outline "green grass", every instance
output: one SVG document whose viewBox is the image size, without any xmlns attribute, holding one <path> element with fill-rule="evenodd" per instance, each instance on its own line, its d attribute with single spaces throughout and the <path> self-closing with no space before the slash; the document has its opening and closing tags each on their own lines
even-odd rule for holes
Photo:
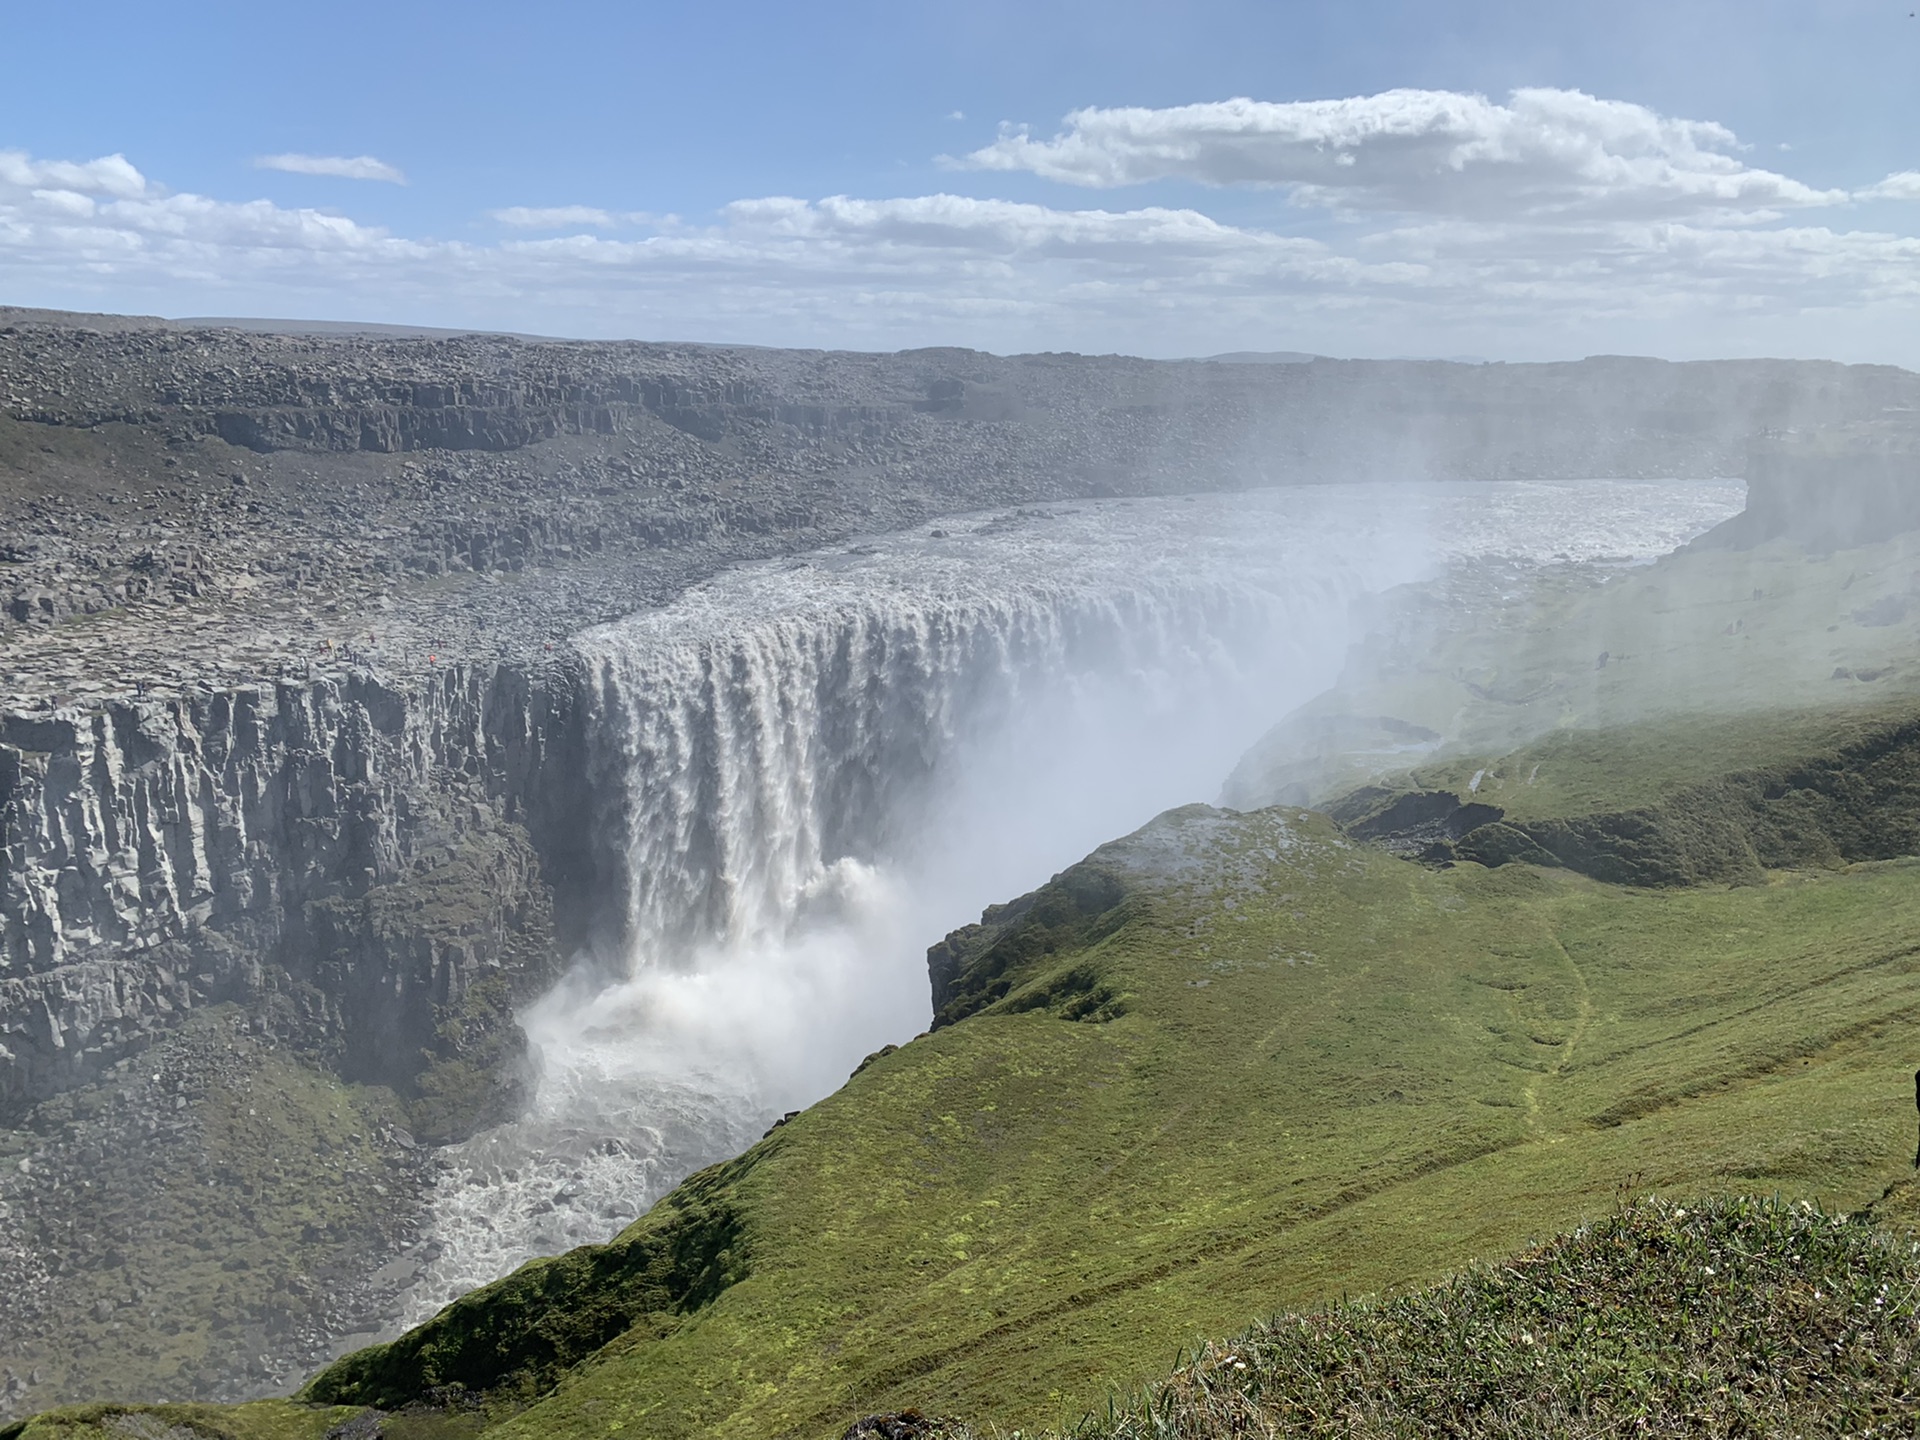
<svg viewBox="0 0 1920 1440">
<path fill-rule="evenodd" d="M 1913 718 L 1917 706 L 1897 699 L 1846 709 L 1822 708 L 1756 711 L 1737 716 L 1667 718 L 1597 730 L 1559 729 L 1501 755 L 1451 755 L 1407 770 L 1407 780 L 1423 789 L 1452 790 L 1463 798 L 1500 806 L 1511 818 L 1525 820 L 1617 812 L 1660 805 L 1684 787 L 1714 783 L 1729 773 L 1767 768 L 1786 756 L 1798 758 L 1838 752 Z M 1478 789 L 1468 790 L 1477 775 Z"/>
<path fill-rule="evenodd" d="M 1084 1431 L 1084 1440 L 1202 1440 L 1238 1436 L 1369 1440 L 1424 1435 L 1542 1440 L 1578 1436 L 1825 1436 L 1911 1433 L 1920 1404 L 1920 1246 L 1876 1229 L 1869 1218 L 1829 1215 L 1813 1208 L 1747 1200 L 1691 1206 L 1649 1201 L 1496 1266 L 1476 1268 L 1440 1286 L 1377 1303 L 1351 1303 L 1276 1318 L 1203 1350 L 1165 1383 Z"/>
<path fill-rule="evenodd" d="M 1356 834 L 1431 863 L 1463 858 L 1494 867 L 1515 859 L 1567 868 L 1625 885 L 1757 884 L 1768 870 L 1840 864 L 1920 853 L 1920 722 L 1911 709 L 1878 708 L 1836 716 L 1752 716 L 1724 725 L 1662 723 L 1597 732 L 1562 731 L 1504 757 L 1448 760 L 1356 789 L 1330 803 L 1327 811 Z M 1707 779 L 1709 760 L 1757 762 Z M 1770 754 L 1760 743 L 1769 729 L 1777 737 Z M 1608 775 L 1630 777 L 1609 786 Z"/>
<path fill-rule="evenodd" d="M 1034 955 L 991 1007 L 886 1056 L 727 1170 L 698 1182 L 738 1214 L 740 1275 L 710 1300 L 648 1309 L 498 1434 L 829 1435 L 866 1412 L 915 1406 L 1005 1428 L 1068 1425 L 1158 1372 L 1179 1346 L 1283 1307 L 1422 1283 L 1611 1210 L 1623 1185 L 1690 1193 L 1774 1192 L 1850 1209 L 1878 1196 L 1910 1160 L 1910 1023 L 1920 1007 L 1920 865 L 1899 860 L 1730 890 L 1630 891 L 1531 867 L 1431 871 L 1349 843 L 1323 817 L 1282 811 L 1238 816 L 1193 807 L 1097 854 L 1091 863 L 1127 881 L 1119 926 L 1087 946 Z M 544 1325 L 542 1262 L 448 1312 L 439 1333 Z M 1090 968 L 1126 1009 L 1103 1023 L 1020 1006 L 1067 971 Z M 670 1209 L 645 1218 L 612 1248 L 630 1246 L 672 1222 Z M 357 1400 L 348 1371 L 315 1392 Z"/>
<path fill-rule="evenodd" d="M 148 1405 L 95 1404 L 69 1407 L 0 1428 L 0 1440 L 203 1440 L 323 1440 L 329 1430 L 361 1413 L 358 1409 L 310 1406 L 278 1399 L 231 1406 L 188 1404 Z"/>
</svg>

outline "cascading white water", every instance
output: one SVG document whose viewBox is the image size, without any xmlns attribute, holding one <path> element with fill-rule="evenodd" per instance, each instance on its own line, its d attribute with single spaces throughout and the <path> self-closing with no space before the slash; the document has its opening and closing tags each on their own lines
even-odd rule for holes
<svg viewBox="0 0 1920 1440">
<path fill-rule="evenodd" d="M 1332 681 L 1347 647 L 1350 602 L 1459 558 L 1505 554 L 1536 560 L 1657 555 L 1739 508 L 1739 485 L 1588 482 L 1419 487 L 1331 486 L 1247 496 L 1101 504 L 948 522 L 949 534 L 882 537 L 847 551 L 734 570 L 665 607 L 575 637 L 594 682 L 591 743 L 598 840 L 614 861 L 624 939 L 614 966 L 593 958 L 523 1018 L 543 1069 L 530 1115 L 452 1149 L 434 1220 L 440 1251 L 410 1295 L 407 1323 L 529 1257 L 608 1236 L 693 1168 L 742 1150 L 773 1116 L 827 1094 L 865 1053 L 924 1028 L 930 1008 L 924 953 L 928 943 L 1170 805 L 1209 798 L 1242 749 L 1280 715 Z"/>
<path fill-rule="evenodd" d="M 1246 681 L 1238 669 L 1283 641 L 1290 621 L 1316 616 L 1354 594 L 1355 577 L 1341 572 L 1283 593 L 1233 580 L 1139 577 L 1127 589 L 1027 578 L 1008 591 L 958 586 L 905 594 L 842 574 L 833 585 L 782 586 L 789 607 L 751 622 L 732 615 L 721 628 L 687 631 L 683 615 L 651 616 L 594 632 L 580 641 L 595 666 L 598 789 L 610 798 L 603 830 L 623 857 L 625 930 L 634 964 L 674 963 L 700 942 L 761 943 L 785 934 L 838 864 L 902 858 L 914 849 L 936 787 L 957 751 L 1100 680 Z"/>
</svg>

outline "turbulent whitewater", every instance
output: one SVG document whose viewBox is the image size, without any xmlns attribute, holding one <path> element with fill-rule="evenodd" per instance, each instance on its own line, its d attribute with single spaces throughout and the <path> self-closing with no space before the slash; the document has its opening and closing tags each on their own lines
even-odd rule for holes
<svg viewBox="0 0 1920 1440">
<path fill-rule="evenodd" d="M 923 1030 L 929 1016 L 926 945 L 1168 806 L 1212 797 L 1240 752 L 1278 717 L 1333 681 L 1350 640 L 1352 601 L 1459 561 L 1500 555 L 1530 561 L 1646 558 L 1667 551 L 1740 508 L 1739 484 L 1594 481 L 1433 486 L 1332 486 L 1184 500 L 1110 502 L 959 518 L 938 528 L 728 572 L 666 607 L 585 632 L 572 641 L 590 679 L 591 826 L 608 895 L 606 942 L 524 1018 L 541 1070 L 536 1100 L 527 1117 L 454 1148 L 434 1206 L 438 1254 L 410 1296 L 407 1324 L 530 1257 L 609 1236 L 692 1169 L 745 1148 L 773 1118 L 831 1091 L 865 1053 Z"/>
</svg>

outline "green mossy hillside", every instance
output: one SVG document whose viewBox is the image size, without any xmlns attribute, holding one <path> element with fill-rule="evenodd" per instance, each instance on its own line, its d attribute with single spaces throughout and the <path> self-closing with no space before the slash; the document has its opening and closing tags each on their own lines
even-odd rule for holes
<svg viewBox="0 0 1920 1440">
<path fill-rule="evenodd" d="M 1051 879 L 1043 888 L 1010 904 L 989 908 L 980 924 L 965 927 L 929 950 L 929 968 L 933 979 L 936 1029 L 987 1011 L 1011 1014 L 1043 1009 L 1067 1019 L 1112 1019 L 1125 1012 L 1125 1000 L 1103 980 L 1099 967 L 1077 959 L 1065 964 L 1051 963 L 1059 956 L 1080 957 L 1127 922 L 1128 883 L 1124 867 L 1111 864 L 1103 851 Z"/>
<path fill-rule="evenodd" d="M 415 1407 L 399 1413 L 381 1413 L 361 1407 L 326 1406 L 275 1398 L 229 1406 L 190 1403 L 77 1405 L 51 1411 L 0 1428 L 0 1440 L 472 1440 L 484 1431 L 490 1417 L 485 1409 L 454 1404 Z"/>
<path fill-rule="evenodd" d="M 1663 724 L 1600 732 L 1561 732 L 1504 757 L 1455 759 L 1414 771 L 1398 783 L 1367 785 L 1331 803 L 1327 810 L 1355 835 L 1431 861 L 1467 860 L 1490 866 L 1517 861 L 1564 866 L 1612 883 L 1635 885 L 1753 884 L 1775 869 L 1843 864 L 1920 853 L 1920 718 L 1904 706 L 1867 715 L 1755 716 L 1719 726 Z M 1596 778 L 1610 772 L 1637 776 L 1634 790 L 1657 796 L 1631 808 L 1569 809 L 1605 791 Z M 1770 734 L 1773 762 L 1701 779 L 1715 755 L 1753 753 Z"/>
<path fill-rule="evenodd" d="M 356 1352 L 318 1374 L 302 1394 L 315 1404 L 348 1404 L 398 1408 L 444 1391 L 491 1392 L 505 1399 L 549 1390 L 566 1371 L 619 1337 L 639 1333 L 655 1337 L 671 1333 L 683 1316 L 700 1309 L 749 1272 L 732 1186 L 762 1151 L 693 1176 L 610 1244 L 586 1246 L 524 1266 L 509 1276 L 455 1302 L 431 1320 L 392 1343 Z"/>
<path fill-rule="evenodd" d="M 339 1407 L 314 1407 L 278 1399 L 231 1406 L 192 1404 L 92 1404 L 67 1407 L 0 1427 L 0 1440 L 325 1440 L 332 1429 L 351 1423 L 363 1410 Z M 398 1431 L 389 1431 L 394 1440 L 403 1440 Z"/>
<path fill-rule="evenodd" d="M 1679 552 L 1650 565 L 1605 572 L 1575 565 L 1537 574 L 1471 566 L 1435 586 L 1411 588 L 1379 603 L 1371 637 L 1352 653 L 1339 684 L 1285 719 L 1249 751 L 1226 785 L 1225 802 L 1244 809 L 1274 803 L 1318 804 L 1378 777 L 1450 757 L 1499 756 L 1558 732 L 1628 731 L 1655 722 L 1618 769 L 1586 772 L 1587 790 L 1543 802 L 1564 810 L 1627 810 L 1659 799 L 1668 775 L 1702 780 L 1776 757 L 1779 717 L 1797 711 L 1808 725 L 1801 749 L 1810 750 L 1850 712 L 1872 711 L 1920 692 L 1920 533 L 1873 545 L 1817 555 L 1780 540 L 1748 552 Z M 1713 731 L 1726 749 L 1716 755 L 1686 735 L 1689 725 Z"/>
<path fill-rule="evenodd" d="M 1787 1196 L 1850 1209 L 1869 1203 L 1911 1164 L 1913 1021 L 1920 1011 L 1920 862 L 1903 859 L 1768 876 L 1767 885 L 1656 890 L 1614 887 L 1562 869 L 1418 866 L 1349 839 L 1325 816 L 1282 809 L 1240 814 L 1189 806 L 1090 856 L 1079 888 L 1068 871 L 1054 890 L 961 947 L 978 962 L 1013 937 L 982 1008 L 866 1065 L 845 1087 L 630 1229 L 607 1253 L 657 1237 L 690 1195 L 728 1215 L 729 1284 L 702 1289 L 670 1284 L 634 1307 L 607 1256 L 537 1263 L 393 1347 L 348 1358 L 310 1393 L 390 1404 L 432 1398 L 422 1356 L 503 1357 L 432 1372 L 526 1405 L 488 1431 L 503 1436 L 836 1436 L 860 1416 L 912 1407 L 992 1428 L 1070 1427 L 1156 1374 L 1195 1336 L 1233 1333 L 1262 1312 L 1429 1282 L 1614 1210 L 1622 1190 Z M 1124 1003 L 1099 1023 L 1021 1001 L 1073 973 Z M 531 1369 L 515 1357 L 571 1325 L 570 1312 L 638 1320 L 589 1354 L 603 1331 L 587 1324 Z"/>
</svg>

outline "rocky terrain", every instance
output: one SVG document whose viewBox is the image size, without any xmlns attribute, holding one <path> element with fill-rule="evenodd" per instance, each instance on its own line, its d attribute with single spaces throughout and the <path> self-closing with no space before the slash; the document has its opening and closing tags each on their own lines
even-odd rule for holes
<svg viewBox="0 0 1920 1440">
<path fill-rule="evenodd" d="M 0 1132 L 0 1344 L 7 1368 L 0 1381 L 11 1409 L 88 1391 L 135 1395 L 191 1394 L 232 1399 L 293 1383 L 349 1333 L 376 1334 L 423 1253 L 407 1198 L 431 1178 L 433 1160 L 377 1092 L 327 1087 L 267 1028 L 230 1007 L 208 1007 L 162 1037 L 134 1065 L 123 1060 L 98 1084 L 37 1106 L 17 1131 Z"/>
<path fill-rule="evenodd" d="M 1738 474 L 1786 428 L 1905 433 L 1920 404 L 1920 377 L 1892 369 L 1775 361 L 1677 365 L 1615 358 L 1541 367 L 1323 361 L 1270 365 L 935 351 L 869 355 L 463 336 L 311 335 L 0 310 L 0 1124 L 10 1128 L 6 1289 L 0 1359 L 49 1400 L 131 1376 L 180 1398 L 257 1392 L 380 1316 L 378 1296 L 315 1275 L 375 1274 L 395 1259 L 423 1173 L 395 1137 L 451 1139 L 514 1110 L 522 1081 L 513 1010 L 601 935 L 593 839 L 580 823 L 578 629 L 661 601 L 728 564 L 977 511 L 1093 495 L 1164 493 L 1372 477 L 1484 478 Z M 305 1176 L 302 1193 L 339 1213 L 296 1245 L 268 1227 L 245 1280 L 180 1263 L 176 1245 L 233 1253 L 215 1212 L 236 1186 L 283 1179 L 204 1169 L 216 1122 L 264 1064 L 278 1093 L 313 1085 L 308 1129 L 349 1101 L 363 1110 L 361 1175 L 342 1165 Z M 134 1322 L 166 1276 L 185 1277 L 166 1309 L 191 1340 L 159 1343 Z M 165 1192 L 180 1227 L 124 1225 L 126 1207 Z M 91 1183 L 109 1192 L 109 1212 L 68 1204 Z"/>
<path fill-rule="evenodd" d="M 1532 367 L 1324 360 L 1286 365 L 1157 362 L 1071 355 L 1000 357 L 949 349 L 879 355 L 523 340 L 267 334 L 0 310 L 0 705 L 85 700 L 176 680 L 221 682 L 360 659 L 419 671 L 430 654 L 538 657 L 549 640 L 656 600 L 718 564 L 963 510 L 1089 494 L 1148 493 L 1367 477 L 1506 478 L 1744 474 L 1754 441 L 1783 428 L 1874 424 L 1920 409 L 1920 378 L 1895 369 L 1770 361 L 1677 365 L 1617 358 Z"/>
</svg>

